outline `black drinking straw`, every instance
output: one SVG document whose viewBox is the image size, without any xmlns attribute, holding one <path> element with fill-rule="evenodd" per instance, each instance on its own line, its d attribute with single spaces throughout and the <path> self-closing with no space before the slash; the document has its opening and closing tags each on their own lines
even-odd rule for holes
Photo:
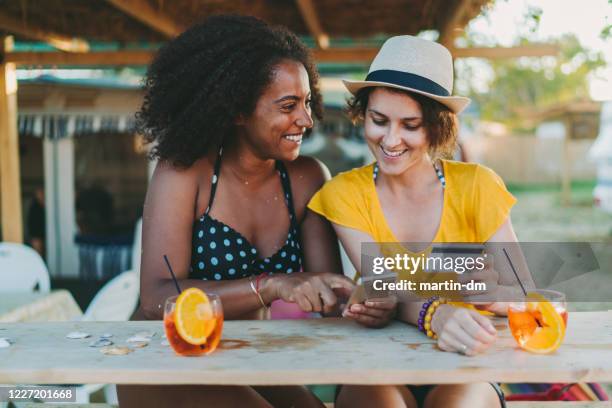
<svg viewBox="0 0 612 408">
<path fill-rule="evenodd" d="M 502 248 L 505 255 L 520 286 L 525 296 L 527 296 L 527 293 L 520 279 L 519 278 L 517 273 L 509 256 L 505 248 Z"/>
<path fill-rule="evenodd" d="M 167 255 L 163 254 L 165 255 L 163 257 L 170 272 L 176 287 L 177 291 L 179 294 L 180 295 L 182 291 L 179 286 L 178 281 L 173 271 L 168 259 Z"/>
</svg>

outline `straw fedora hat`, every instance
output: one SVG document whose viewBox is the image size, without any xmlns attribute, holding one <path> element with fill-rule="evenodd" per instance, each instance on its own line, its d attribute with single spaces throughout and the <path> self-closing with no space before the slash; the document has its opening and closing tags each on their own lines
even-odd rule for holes
<svg viewBox="0 0 612 408">
<path fill-rule="evenodd" d="M 455 113 L 460 113 L 470 102 L 469 98 L 451 95 L 453 84 L 453 66 L 451 54 L 445 47 L 438 43 L 412 36 L 404 35 L 389 38 L 383 45 L 371 64 L 368 74 L 364 81 L 343 80 L 344 85 L 354 96 L 361 88 L 380 86 L 396 88 L 418 93 L 431 98 L 447 106 Z"/>
</svg>

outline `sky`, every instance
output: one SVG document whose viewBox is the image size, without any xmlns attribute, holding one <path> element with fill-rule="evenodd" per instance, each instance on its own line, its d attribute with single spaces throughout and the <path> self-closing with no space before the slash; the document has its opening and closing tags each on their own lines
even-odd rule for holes
<svg viewBox="0 0 612 408">
<path fill-rule="evenodd" d="M 596 100 L 612 100 L 612 39 L 605 41 L 599 37 L 603 28 L 612 23 L 612 0 L 496 0 L 493 6 L 490 10 L 471 21 L 467 29 L 471 33 L 482 35 L 484 43 L 489 39 L 501 45 L 508 46 L 514 45 L 517 38 L 522 35 L 536 42 L 542 42 L 559 37 L 565 33 L 571 33 L 575 34 L 583 46 L 592 50 L 602 52 L 607 62 L 608 67 L 593 73 L 589 79 L 591 97 Z M 539 26 L 525 24 L 525 16 L 531 8 L 539 8 L 542 12 Z"/>
</svg>

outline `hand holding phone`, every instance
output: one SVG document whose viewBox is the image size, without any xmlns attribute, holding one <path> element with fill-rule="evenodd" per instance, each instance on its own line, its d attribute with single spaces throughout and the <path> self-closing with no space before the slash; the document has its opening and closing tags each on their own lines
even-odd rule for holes
<svg viewBox="0 0 612 408">
<path fill-rule="evenodd" d="M 365 289 L 363 285 L 359 285 L 355 287 L 355 288 L 348 299 L 344 310 L 348 310 L 352 304 L 359 304 L 365 302 L 366 298 L 366 296 Z"/>
<path fill-rule="evenodd" d="M 363 286 L 358 286 L 353 293 L 343 312 L 343 317 L 350 318 L 367 327 L 377 328 L 386 326 L 395 316 L 397 307 L 397 298 L 393 295 L 385 297 L 375 298 L 367 298 Z"/>
</svg>

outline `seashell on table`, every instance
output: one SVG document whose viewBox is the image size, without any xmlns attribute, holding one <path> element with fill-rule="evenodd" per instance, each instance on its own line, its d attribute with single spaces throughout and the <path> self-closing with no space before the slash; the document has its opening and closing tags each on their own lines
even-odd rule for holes
<svg viewBox="0 0 612 408">
<path fill-rule="evenodd" d="M 134 350 L 128 347 L 122 346 L 107 346 L 100 349 L 100 352 L 106 355 L 126 355 L 134 351 Z"/>
<path fill-rule="evenodd" d="M 136 335 L 129 338 L 127 340 L 128 343 L 134 343 L 145 342 L 147 343 L 151 341 L 151 338 L 149 337 L 140 336 Z"/>
<path fill-rule="evenodd" d="M 91 336 L 89 333 L 79 332 L 78 331 L 76 332 L 67 333 L 66 338 L 73 339 L 82 339 L 87 338 Z"/>
<path fill-rule="evenodd" d="M 152 331 L 142 331 L 134 334 L 133 337 L 140 337 L 147 338 L 150 342 L 151 338 L 155 337 L 157 333 Z"/>
<path fill-rule="evenodd" d="M 112 341 L 106 338 L 101 338 L 94 341 L 89 344 L 89 347 L 97 348 L 101 347 L 110 346 L 114 344 Z"/>
</svg>

